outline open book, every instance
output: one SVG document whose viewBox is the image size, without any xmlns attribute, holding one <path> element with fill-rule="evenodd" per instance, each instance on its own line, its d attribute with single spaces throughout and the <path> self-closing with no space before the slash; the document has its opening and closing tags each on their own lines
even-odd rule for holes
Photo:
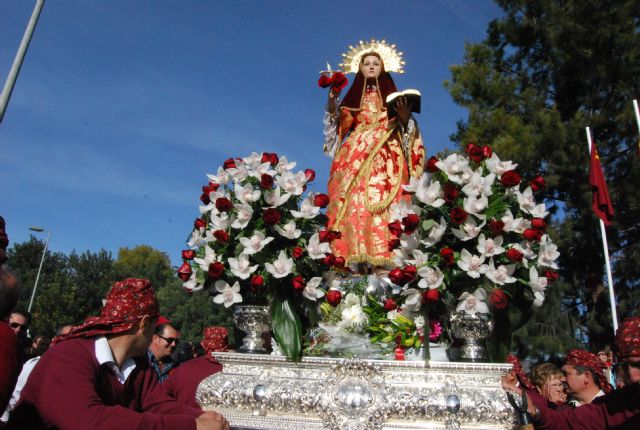
<svg viewBox="0 0 640 430">
<path fill-rule="evenodd" d="M 397 99 L 401 97 L 405 97 L 410 107 L 411 112 L 420 113 L 421 105 L 421 95 L 419 91 L 415 89 L 408 89 L 406 90 L 392 93 L 387 96 L 386 101 L 388 113 L 388 117 L 391 118 L 397 116 L 396 103 Z"/>
</svg>

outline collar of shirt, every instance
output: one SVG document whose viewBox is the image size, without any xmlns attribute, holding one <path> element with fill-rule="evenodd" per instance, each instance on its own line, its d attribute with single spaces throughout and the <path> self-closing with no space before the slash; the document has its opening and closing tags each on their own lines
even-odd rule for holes
<svg viewBox="0 0 640 430">
<path fill-rule="evenodd" d="M 111 349 L 105 336 L 97 336 L 95 339 L 95 355 L 97 360 L 100 365 L 106 365 L 113 373 L 121 384 L 124 384 L 129 376 L 136 366 L 135 360 L 131 358 L 127 359 L 121 368 L 118 367 L 113 356 Z"/>
<path fill-rule="evenodd" d="M 169 357 L 167 357 L 167 361 L 161 363 L 155 356 L 152 351 L 148 349 L 147 351 L 147 355 L 149 363 L 156 373 L 159 382 L 162 382 L 167 379 L 169 375 L 169 371 L 175 367 L 176 363 Z"/>
</svg>

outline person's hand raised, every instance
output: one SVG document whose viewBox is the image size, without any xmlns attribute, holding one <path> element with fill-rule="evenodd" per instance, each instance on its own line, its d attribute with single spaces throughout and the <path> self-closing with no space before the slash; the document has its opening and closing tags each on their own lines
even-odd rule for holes
<svg viewBox="0 0 640 430">
<path fill-rule="evenodd" d="M 398 119 L 402 125 L 406 125 L 410 117 L 411 111 L 411 104 L 407 101 L 406 97 L 399 97 L 396 102 L 396 108 Z"/>
</svg>

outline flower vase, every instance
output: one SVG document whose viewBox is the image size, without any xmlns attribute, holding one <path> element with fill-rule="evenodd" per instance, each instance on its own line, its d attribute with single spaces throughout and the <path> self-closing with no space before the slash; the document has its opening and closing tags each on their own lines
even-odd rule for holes
<svg viewBox="0 0 640 430">
<path fill-rule="evenodd" d="M 234 323 L 237 328 L 246 333 L 246 335 L 242 340 L 242 344 L 238 350 L 239 352 L 248 353 L 268 353 L 263 334 L 271 329 L 271 322 L 270 309 L 268 306 L 246 305 L 236 306 L 234 313 Z"/>
<path fill-rule="evenodd" d="M 485 340 L 493 330 L 494 322 L 491 314 L 485 313 L 471 313 L 461 310 L 451 314 L 450 318 L 452 335 L 454 339 L 459 340 L 446 352 L 451 361 L 475 362 L 485 362 L 489 361 L 489 356 L 486 349 Z"/>
</svg>

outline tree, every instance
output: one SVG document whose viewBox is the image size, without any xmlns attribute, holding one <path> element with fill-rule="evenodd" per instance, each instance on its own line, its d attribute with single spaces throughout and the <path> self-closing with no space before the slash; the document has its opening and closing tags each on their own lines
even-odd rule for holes
<svg viewBox="0 0 640 430">
<path fill-rule="evenodd" d="M 637 223 L 640 205 L 636 185 L 640 179 L 640 162 L 634 154 L 638 140 L 631 102 L 640 92 L 640 3 L 634 0 L 585 1 L 579 0 L 497 0 L 506 14 L 489 25 L 488 36 L 483 43 L 467 46 L 463 65 L 452 67 L 452 79 L 446 85 L 456 102 L 469 110 L 468 120 L 460 122 L 452 139 L 463 147 L 469 140 L 489 144 L 503 158 L 518 161 L 520 172 L 527 176 L 542 172 L 548 180 L 548 196 L 561 253 L 560 265 L 563 282 L 558 290 L 564 294 L 555 306 L 547 306 L 540 315 L 555 321 L 567 320 L 563 332 L 556 332 L 560 339 L 573 339 L 577 329 L 586 334 L 592 350 L 612 341 L 612 333 L 608 297 L 603 283 L 604 269 L 598 223 L 591 210 L 591 194 L 588 183 L 588 155 L 584 127 L 591 126 L 607 178 L 617 219 L 607 233 L 614 266 L 614 274 L 621 316 L 634 312 L 640 300 L 640 293 L 636 287 L 640 280 L 640 228 Z M 558 348 L 556 343 L 545 344 L 535 319 L 515 335 L 515 340 L 533 337 L 529 342 L 543 348 Z"/>
</svg>

